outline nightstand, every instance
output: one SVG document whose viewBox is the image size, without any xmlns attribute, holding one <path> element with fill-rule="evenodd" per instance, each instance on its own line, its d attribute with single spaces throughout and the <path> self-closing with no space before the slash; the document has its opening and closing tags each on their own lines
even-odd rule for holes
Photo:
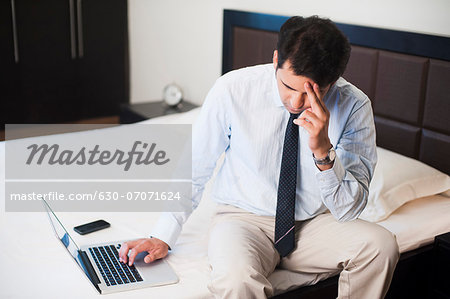
<svg viewBox="0 0 450 299">
<path fill-rule="evenodd" d="M 162 101 L 157 102 L 152 102 L 133 104 L 125 104 L 121 105 L 120 112 L 120 124 L 126 124 L 133 123 L 156 117 L 177 113 L 187 112 L 199 106 L 186 101 L 182 101 L 179 105 L 175 107 L 171 107 L 166 104 Z"/>
<path fill-rule="evenodd" d="M 444 299 L 450 299 L 450 232 L 438 236 L 435 238 L 434 247 L 434 264 L 431 294 L 430 298 Z"/>
</svg>

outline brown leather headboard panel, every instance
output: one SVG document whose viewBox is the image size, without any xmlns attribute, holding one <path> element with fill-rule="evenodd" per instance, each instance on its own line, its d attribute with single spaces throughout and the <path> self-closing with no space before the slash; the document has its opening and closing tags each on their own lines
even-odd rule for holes
<svg viewBox="0 0 450 299">
<path fill-rule="evenodd" d="M 405 123 L 387 119 L 379 116 L 375 115 L 375 121 L 377 138 L 377 145 L 410 157 L 418 158 L 419 154 L 420 138 L 421 131 L 419 127 L 413 126 Z"/>
<path fill-rule="evenodd" d="M 450 62 L 446 61 L 440 61 L 431 59 L 430 63 L 428 77 L 423 125 L 427 128 L 443 132 L 450 135 Z"/>
<path fill-rule="evenodd" d="M 450 62 L 422 57 L 353 46 L 350 60 L 344 77 L 370 96 L 374 110 L 377 135 L 377 145 L 422 161 L 445 172 L 450 173 L 450 165 L 442 162 L 445 151 L 450 152 L 450 118 L 448 114 L 450 110 L 450 83 Z M 433 148 L 439 146 L 439 150 Z M 439 154 L 442 150 L 443 156 Z"/>
<path fill-rule="evenodd" d="M 432 131 L 424 129 L 422 132 L 421 146 L 420 153 L 420 160 L 441 170 L 449 173 L 450 165 L 450 160 L 447 158 L 450 152 L 450 136 Z"/>
<path fill-rule="evenodd" d="M 376 81 L 376 88 L 374 100 L 374 114 L 379 115 L 416 125 L 420 125 L 423 104 L 427 70 L 428 66 L 428 59 L 414 56 L 380 51 L 378 61 Z"/>
<path fill-rule="evenodd" d="M 356 46 L 352 46 L 351 57 L 346 70 L 344 77 L 349 79 L 353 84 L 357 86 L 368 95 L 370 99 L 374 99 L 375 93 L 377 68 L 378 62 L 378 57 L 379 51 L 374 49 L 367 48 Z"/>
<path fill-rule="evenodd" d="M 374 32 L 373 28 L 357 26 L 356 31 L 353 27 L 345 31 L 347 35 L 359 32 L 357 37 L 349 36 L 352 47 L 351 57 L 343 77 L 365 92 L 371 100 L 374 112 L 377 135 L 377 145 L 382 147 L 422 161 L 440 170 L 450 174 L 450 118 L 450 59 L 446 53 L 450 51 L 450 38 L 438 38 L 438 46 L 434 45 L 435 37 L 388 30 L 390 42 L 399 41 L 400 45 L 395 45 L 397 51 L 391 51 L 384 45 L 386 38 L 372 39 L 370 34 Z M 277 30 L 269 30 L 272 22 L 283 23 L 279 16 L 249 13 L 241 19 L 243 12 L 236 12 L 231 21 L 224 20 L 224 71 L 242 67 L 271 62 L 277 39 Z M 414 52 L 427 53 L 443 47 L 442 54 L 418 55 Z M 371 47 L 361 46 L 366 39 L 370 41 Z M 337 24 L 342 29 L 353 25 Z M 359 40 L 358 44 L 352 43 L 352 40 Z M 435 59 L 436 55 L 446 59 Z M 384 37 L 385 29 L 380 36 Z M 232 45 L 229 49 L 227 43 Z"/>
<path fill-rule="evenodd" d="M 235 27 L 233 30 L 234 35 L 233 46 L 233 70 L 247 66 L 271 62 L 272 60 L 273 52 L 276 47 L 278 37 L 277 33 L 240 27 Z"/>
</svg>

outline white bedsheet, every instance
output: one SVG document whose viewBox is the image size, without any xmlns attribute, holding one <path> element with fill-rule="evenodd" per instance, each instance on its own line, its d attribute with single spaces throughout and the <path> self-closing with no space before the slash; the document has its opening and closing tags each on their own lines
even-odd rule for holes
<svg viewBox="0 0 450 299">
<path fill-rule="evenodd" d="M 0 298 L 44 298 L 90 298 L 98 295 L 60 243 L 54 236 L 45 213 L 4 213 L 4 142 L 0 146 L 0 243 L 3 247 L 0 251 Z M 176 246 L 167 259 L 178 275 L 181 281 L 177 284 L 106 295 L 110 298 L 210 298 L 207 288 L 210 270 L 207 257 L 208 225 L 212 216 L 212 208 L 216 204 L 209 200 L 211 189 L 211 181 L 206 188 L 202 202 L 186 223 Z M 450 231 L 450 198 L 440 195 L 415 200 L 403 206 L 380 224 L 396 234 L 401 253 L 432 242 L 435 235 Z M 101 218 L 111 222 L 111 228 L 88 235 L 82 236 L 71 234 L 80 245 L 108 241 L 146 237 L 158 218 L 159 213 L 57 213 L 69 230 L 76 225 Z M 268 278 L 274 286 L 276 294 L 297 286 L 310 284 L 316 281 L 316 276 L 302 275 L 283 270 L 277 270 Z M 198 113 L 198 109 L 190 112 L 144 122 L 190 123 Z"/>
</svg>

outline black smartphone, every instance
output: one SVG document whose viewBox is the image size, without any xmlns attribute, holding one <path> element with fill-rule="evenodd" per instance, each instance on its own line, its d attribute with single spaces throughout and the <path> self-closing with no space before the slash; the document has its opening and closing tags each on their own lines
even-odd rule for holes
<svg viewBox="0 0 450 299">
<path fill-rule="evenodd" d="M 109 223 L 104 220 L 98 220 L 92 222 L 81 225 L 74 227 L 74 231 L 80 234 L 81 235 L 83 235 L 96 231 L 106 228 L 110 227 L 110 223 Z"/>
</svg>

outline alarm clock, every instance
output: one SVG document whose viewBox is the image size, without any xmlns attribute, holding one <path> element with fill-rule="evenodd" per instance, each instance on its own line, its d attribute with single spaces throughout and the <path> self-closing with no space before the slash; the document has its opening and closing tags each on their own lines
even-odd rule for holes
<svg viewBox="0 0 450 299">
<path fill-rule="evenodd" d="M 177 85 L 173 83 L 169 84 L 164 88 L 163 93 L 163 99 L 165 103 L 169 106 L 173 107 L 179 105 L 183 98 L 183 94 L 181 88 Z"/>
</svg>

